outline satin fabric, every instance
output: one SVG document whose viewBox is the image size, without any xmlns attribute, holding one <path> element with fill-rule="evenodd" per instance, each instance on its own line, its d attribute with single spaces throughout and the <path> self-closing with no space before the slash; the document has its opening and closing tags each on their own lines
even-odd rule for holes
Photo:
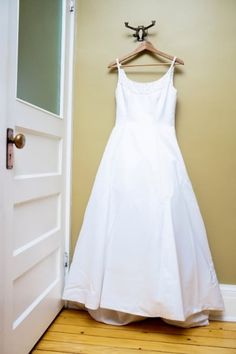
<svg viewBox="0 0 236 354">
<path fill-rule="evenodd" d="M 95 320 L 116 325 L 120 325 L 150 317 L 160 317 L 170 324 L 185 327 L 207 325 L 210 310 L 223 310 L 224 306 L 217 279 L 208 243 L 205 227 L 191 182 L 176 138 L 175 124 L 176 90 L 173 85 L 174 62 L 161 79 L 148 83 L 141 83 L 130 80 L 118 62 L 118 82 L 116 92 L 116 122 L 111 134 L 101 161 L 87 207 L 63 296 L 63 298 L 83 305 Z"/>
</svg>

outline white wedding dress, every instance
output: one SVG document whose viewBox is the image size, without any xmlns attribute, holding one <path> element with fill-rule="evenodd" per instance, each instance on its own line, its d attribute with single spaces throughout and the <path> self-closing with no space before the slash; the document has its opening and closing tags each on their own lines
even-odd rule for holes
<svg viewBox="0 0 236 354">
<path fill-rule="evenodd" d="M 168 323 L 185 327 L 207 325 L 209 312 L 213 310 L 223 310 L 224 307 L 208 244 L 205 228 L 194 192 L 176 139 L 175 124 L 176 90 L 173 85 L 174 59 L 168 71 L 157 81 L 146 83 L 137 82 L 129 79 L 117 60 L 119 77 L 116 92 L 117 111 L 116 116 L 116 123 L 111 134 L 98 170 L 90 198 L 87 207 L 63 296 L 64 300 L 69 300 L 88 310 L 91 316 L 99 321 L 117 325 L 121 325 L 148 317 L 160 317 Z"/>
</svg>

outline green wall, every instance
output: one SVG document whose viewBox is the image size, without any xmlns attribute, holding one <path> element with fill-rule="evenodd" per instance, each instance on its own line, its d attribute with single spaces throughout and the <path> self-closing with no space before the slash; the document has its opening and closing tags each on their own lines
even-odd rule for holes
<svg viewBox="0 0 236 354">
<path fill-rule="evenodd" d="M 236 0 L 181 0 L 177 1 L 171 0 L 97 0 L 78 0 L 77 5 L 76 53 L 74 118 L 73 175 L 72 242 L 73 250 L 82 222 L 83 216 L 98 166 L 115 119 L 115 105 L 114 92 L 117 80 L 117 72 L 108 72 L 107 65 L 117 57 L 129 52 L 137 46 L 129 31 L 124 27 L 124 22 L 129 21 L 131 25 L 149 24 L 151 20 L 157 20 L 157 26 L 150 30 L 150 40 L 161 50 L 180 57 L 186 62 L 184 67 L 175 67 L 175 83 L 178 93 L 176 124 L 178 140 L 199 204 L 206 227 L 210 246 L 220 283 L 236 284 L 236 259 L 235 255 L 236 245 L 236 162 L 235 158 L 236 144 L 235 134 L 236 128 L 236 102 L 235 98 L 236 86 L 235 64 L 236 52 L 236 23 L 235 19 Z M 165 66 L 152 68 L 126 69 L 130 79 L 148 81 L 158 79 L 166 70 Z M 152 61 L 145 55 L 137 61 Z"/>
</svg>

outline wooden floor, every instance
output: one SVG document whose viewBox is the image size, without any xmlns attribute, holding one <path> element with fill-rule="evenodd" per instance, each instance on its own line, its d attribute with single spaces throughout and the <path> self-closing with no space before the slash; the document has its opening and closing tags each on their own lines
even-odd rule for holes
<svg viewBox="0 0 236 354">
<path fill-rule="evenodd" d="M 81 353 L 88 354 L 120 354 L 153 353 L 204 354 L 236 354 L 236 323 L 224 322 L 211 322 L 209 326 L 190 329 L 183 329 L 167 325 L 158 319 L 150 319 L 140 322 L 120 327 L 107 325 L 94 321 L 86 312 L 73 310 L 63 310 L 31 352 L 33 354 Z"/>
</svg>

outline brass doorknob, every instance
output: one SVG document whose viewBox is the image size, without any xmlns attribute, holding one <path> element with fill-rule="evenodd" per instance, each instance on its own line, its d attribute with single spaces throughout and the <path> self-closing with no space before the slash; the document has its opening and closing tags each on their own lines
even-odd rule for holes
<svg viewBox="0 0 236 354">
<path fill-rule="evenodd" d="M 15 145 L 18 149 L 22 149 L 25 145 L 26 140 L 24 135 L 20 133 L 18 134 L 14 137 L 13 136 L 9 139 L 10 141 L 11 142 L 15 144 Z"/>
</svg>

